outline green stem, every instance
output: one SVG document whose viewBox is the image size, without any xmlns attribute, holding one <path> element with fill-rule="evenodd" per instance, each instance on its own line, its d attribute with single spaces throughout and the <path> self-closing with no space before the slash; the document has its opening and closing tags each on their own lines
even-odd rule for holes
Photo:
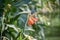
<svg viewBox="0 0 60 40">
<path fill-rule="evenodd" d="M 2 22 L 2 28 L 1 33 L 1 37 L 2 39 L 2 34 L 5 28 L 4 20 L 5 16 L 4 18 L 5 15 L 3 13 Z"/>
</svg>

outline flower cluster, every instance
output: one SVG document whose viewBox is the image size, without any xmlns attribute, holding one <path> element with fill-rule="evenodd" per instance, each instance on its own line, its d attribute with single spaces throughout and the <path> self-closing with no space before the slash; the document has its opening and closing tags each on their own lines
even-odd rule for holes
<svg viewBox="0 0 60 40">
<path fill-rule="evenodd" d="M 32 16 L 29 16 L 28 21 L 28 23 L 26 24 L 31 25 L 33 24 L 39 19 Z"/>
</svg>

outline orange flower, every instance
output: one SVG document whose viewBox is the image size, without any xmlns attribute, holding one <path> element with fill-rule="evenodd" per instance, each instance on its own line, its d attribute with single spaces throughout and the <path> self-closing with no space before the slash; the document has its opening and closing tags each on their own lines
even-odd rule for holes
<svg viewBox="0 0 60 40">
<path fill-rule="evenodd" d="M 27 24 L 30 25 L 34 24 L 36 20 L 37 22 L 38 18 L 33 17 L 29 17 L 28 22 Z"/>
</svg>

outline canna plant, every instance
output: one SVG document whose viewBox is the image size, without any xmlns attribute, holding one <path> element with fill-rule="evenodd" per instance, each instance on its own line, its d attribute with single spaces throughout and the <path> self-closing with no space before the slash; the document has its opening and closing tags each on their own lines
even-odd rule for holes
<svg viewBox="0 0 60 40">
<path fill-rule="evenodd" d="M 42 39 L 42 40 L 45 40 L 45 36 L 44 36 L 44 27 L 43 26 L 47 26 L 48 25 L 48 20 L 47 20 L 47 17 L 41 15 L 41 13 L 44 13 L 44 11 L 39 10 L 42 9 L 45 2 L 44 0 L 42 1 L 42 0 L 39 0 L 37 1 L 37 0 L 3 0 L 1 1 L 2 4 L 1 5 L 0 9 L 2 10 L 0 11 L 0 38 L 1 40 L 41 40 Z M 51 7 L 47 8 L 46 10 L 49 9 L 48 11 L 51 9 L 52 10 Z M 39 4 L 40 4 L 40 5 Z M 50 8 L 50 9 L 49 8 Z"/>
</svg>

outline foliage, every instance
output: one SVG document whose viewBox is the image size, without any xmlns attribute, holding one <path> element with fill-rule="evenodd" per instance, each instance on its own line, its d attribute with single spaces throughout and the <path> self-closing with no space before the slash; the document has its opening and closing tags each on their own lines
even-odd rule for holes
<svg viewBox="0 0 60 40">
<path fill-rule="evenodd" d="M 49 23 L 49 19 L 46 16 L 42 15 L 42 14 L 50 13 L 53 12 L 53 8 L 52 5 L 51 5 L 52 3 L 51 3 L 51 0 L 48 1 L 47 0 L 45 1 L 45 0 L 38 0 L 38 1 L 37 0 L 19 0 L 17 1 L 17 0 L 3 0 L 3 1 L 1 1 L 2 4 L 1 5 L 2 7 L 0 7 L 1 10 L 0 12 L 1 12 L 1 15 L 0 15 L 1 17 L 0 17 L 0 31 L 1 33 L 0 33 L 0 38 L 1 40 L 35 40 L 36 39 L 36 40 L 41 40 L 42 39 L 42 40 L 45 40 L 44 29 L 45 27 L 49 26 L 51 24 Z M 28 23 L 29 21 L 28 21 L 30 18 L 30 16 L 34 18 L 38 18 L 38 20 L 37 21 L 33 21 L 34 23 L 30 25 L 28 25 Z M 52 1 L 53 2 L 53 1 Z M 49 5 L 50 4 L 50 5 Z M 35 19 L 34 19 L 35 20 Z M 31 20 L 30 20 L 31 21 Z M 2 39 L 3 38 L 3 39 Z"/>
</svg>

